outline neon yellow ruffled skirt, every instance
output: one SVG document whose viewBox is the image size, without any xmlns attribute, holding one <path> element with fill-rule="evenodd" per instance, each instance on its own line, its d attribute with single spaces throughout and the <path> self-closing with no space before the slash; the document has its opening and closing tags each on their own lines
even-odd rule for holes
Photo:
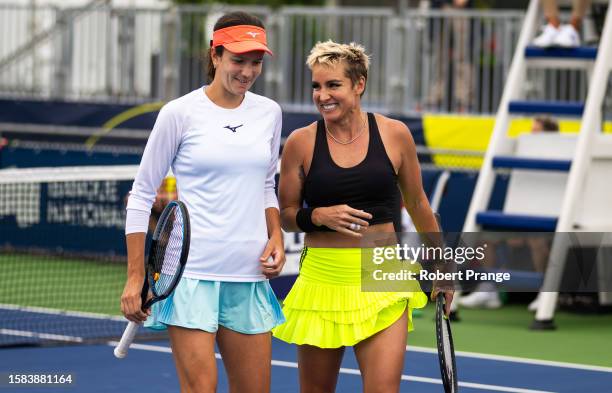
<svg viewBox="0 0 612 393">
<path fill-rule="evenodd" d="M 305 248 L 303 252 L 299 276 L 283 303 L 283 312 L 287 321 L 272 330 L 275 337 L 289 343 L 313 345 L 322 348 L 335 348 L 354 345 L 388 327 L 400 318 L 407 309 L 409 331 L 413 330 L 412 317 L 412 310 L 427 305 L 427 297 L 416 282 L 416 290 L 409 292 L 363 292 L 361 285 L 361 266 L 362 250 L 358 248 Z"/>
</svg>

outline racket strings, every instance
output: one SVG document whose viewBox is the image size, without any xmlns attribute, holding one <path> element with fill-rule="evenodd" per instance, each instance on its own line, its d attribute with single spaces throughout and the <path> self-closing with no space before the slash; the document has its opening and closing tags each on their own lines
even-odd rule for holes
<svg viewBox="0 0 612 393">
<path fill-rule="evenodd" d="M 446 371 L 451 379 L 453 378 L 453 370 L 452 363 L 453 365 L 452 354 L 452 350 L 450 338 L 449 333 L 447 321 L 443 321 L 441 331 L 441 336 L 443 347 L 444 359 Z"/>
<path fill-rule="evenodd" d="M 152 290 L 156 296 L 163 296 L 173 288 L 177 274 L 180 270 L 181 264 L 181 258 L 183 250 L 184 230 L 184 222 L 181 210 L 175 207 L 167 216 L 161 227 L 155 247 L 154 251 L 154 257 L 152 261 L 153 281 Z"/>
<path fill-rule="evenodd" d="M 444 316 L 444 302 L 439 299 L 437 303 L 436 316 L 436 330 L 438 350 L 443 383 L 445 392 L 448 393 L 453 393 L 457 391 L 456 368 L 455 364 L 454 351 L 449 321 Z"/>
</svg>

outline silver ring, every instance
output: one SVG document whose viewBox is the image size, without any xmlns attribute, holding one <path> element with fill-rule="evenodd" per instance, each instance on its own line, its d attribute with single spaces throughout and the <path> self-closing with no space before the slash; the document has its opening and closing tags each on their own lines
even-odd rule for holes
<svg viewBox="0 0 612 393">
<path fill-rule="evenodd" d="M 361 229 L 361 225 L 360 224 L 352 223 L 349 225 L 349 229 L 353 231 L 359 231 Z"/>
</svg>

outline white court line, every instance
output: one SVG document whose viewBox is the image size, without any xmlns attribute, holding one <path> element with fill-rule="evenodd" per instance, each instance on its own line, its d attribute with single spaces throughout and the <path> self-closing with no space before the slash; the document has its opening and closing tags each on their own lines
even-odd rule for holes
<svg viewBox="0 0 612 393">
<path fill-rule="evenodd" d="M 469 388 L 512 393 L 555 393 L 550 391 L 546 391 L 507 387 L 503 386 L 482 384 L 466 382 L 459 382 L 459 386 Z M 130 349 L 135 349 L 166 353 L 171 353 L 171 348 L 169 347 L 143 344 L 134 344 L 130 345 Z M 401 379 L 408 381 L 434 384 L 441 385 L 441 380 L 433 378 L 429 378 L 406 375 L 402 375 Z M 290 368 L 297 368 L 299 365 L 295 362 L 272 360 L 271 365 Z M 340 368 L 340 373 L 352 375 L 361 375 L 360 371 L 356 369 L 346 368 Z M 114 341 L 107 344 L 111 346 L 115 346 L 119 343 Z M 221 355 L 217 353 L 214 354 L 217 359 L 221 359 Z"/>
<path fill-rule="evenodd" d="M 39 307 L 21 306 L 17 305 L 0 303 L 0 309 L 15 311 L 38 313 L 52 315 L 87 318 L 94 319 L 112 320 L 115 321 L 128 322 L 123 316 L 111 315 L 87 312 L 71 311 L 56 309 Z"/>
<path fill-rule="evenodd" d="M 26 331 L 7 329 L 0 329 L 0 335 L 6 335 L 24 337 L 31 337 L 50 340 L 70 342 L 83 342 L 83 338 L 79 337 L 70 336 L 53 334 L 32 332 L 30 331 Z"/>
<path fill-rule="evenodd" d="M 584 370 L 601 372 L 612 373 L 612 367 L 588 365 L 575 363 L 552 361 L 534 359 L 499 355 L 495 355 L 471 352 L 460 351 L 456 351 L 456 356 L 459 356 L 478 359 L 494 360 L 519 363 Z M 55 315 L 78 317 L 97 319 L 102 319 L 125 322 L 128 323 L 124 317 L 120 316 L 83 312 L 69 311 L 38 307 L 26 307 L 0 303 L 0 309 L 23 311 Z M 436 354 L 437 350 L 432 348 L 413 346 L 406 346 L 407 350 L 411 351 Z M 33 333 L 40 335 L 35 337 L 44 338 L 41 333 Z M 76 336 L 74 341 L 78 340 L 82 341 L 82 339 Z M 65 342 L 71 340 L 61 340 Z M 30 335 L 25 337 L 34 337 Z"/>
<path fill-rule="evenodd" d="M 456 351 L 454 355 L 458 356 L 471 358 L 501 361 L 517 363 L 537 365 L 555 367 L 575 369 L 601 372 L 612 373 L 612 368 L 601 366 L 587 365 L 574 363 L 553 361 L 542 360 L 509 356 L 478 353 L 462 351 Z M 437 354 L 437 349 L 424 347 L 412 346 L 406 346 L 407 351 L 411 351 L 425 353 Z"/>
</svg>

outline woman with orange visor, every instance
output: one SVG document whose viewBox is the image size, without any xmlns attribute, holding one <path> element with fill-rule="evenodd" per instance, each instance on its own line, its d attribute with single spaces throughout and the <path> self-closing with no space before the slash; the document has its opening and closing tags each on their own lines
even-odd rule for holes
<svg viewBox="0 0 612 393">
<path fill-rule="evenodd" d="M 123 313 L 131 321 L 145 321 L 147 328 L 168 329 L 182 393 L 215 392 L 217 384 L 215 341 L 220 349 L 232 392 L 267 392 L 270 388 L 271 345 L 270 330 L 285 321 L 268 279 L 279 275 L 285 261 L 277 198 L 275 194 L 275 177 L 279 153 L 282 115 L 279 105 L 270 99 L 248 92 L 261 72 L 265 53 L 272 54 L 266 43 L 266 32 L 259 18 L 242 12 L 232 12 L 221 17 L 215 24 L 209 55 L 208 71 L 211 83 L 168 103 L 161 109 L 149 139 L 128 201 L 126 227 L 128 254 L 128 277 L 121 300 Z M 144 275 L 144 245 L 149 215 L 159 186 L 170 167 L 175 175 L 179 198 L 188 206 L 192 230 L 189 256 L 182 279 L 173 294 L 146 311 L 141 310 L 140 292 Z"/>
</svg>

